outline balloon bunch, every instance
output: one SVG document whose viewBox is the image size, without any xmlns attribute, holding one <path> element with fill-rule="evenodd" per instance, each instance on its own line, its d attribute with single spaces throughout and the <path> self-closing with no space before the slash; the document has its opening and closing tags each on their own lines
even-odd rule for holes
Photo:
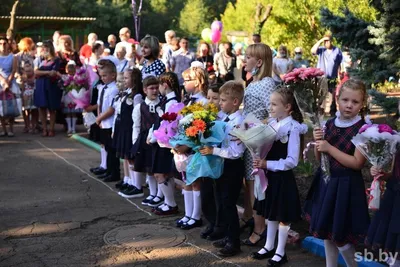
<svg viewBox="0 0 400 267">
<path fill-rule="evenodd" d="M 223 25 L 221 21 L 214 21 L 211 25 L 211 30 L 210 28 L 206 28 L 202 30 L 201 36 L 203 40 L 207 42 L 211 42 L 215 44 L 219 42 L 221 39 L 222 35 Z"/>
</svg>

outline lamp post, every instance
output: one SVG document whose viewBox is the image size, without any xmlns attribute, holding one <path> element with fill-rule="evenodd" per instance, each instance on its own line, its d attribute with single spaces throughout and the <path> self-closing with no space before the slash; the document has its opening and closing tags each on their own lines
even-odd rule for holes
<svg viewBox="0 0 400 267">
<path fill-rule="evenodd" d="M 141 17 L 140 19 L 141 14 L 142 4 L 143 0 L 140 0 L 139 6 L 137 6 L 136 0 L 132 0 L 132 10 L 134 22 L 135 31 L 135 35 L 136 41 L 139 41 L 140 31 L 140 23 Z"/>
</svg>

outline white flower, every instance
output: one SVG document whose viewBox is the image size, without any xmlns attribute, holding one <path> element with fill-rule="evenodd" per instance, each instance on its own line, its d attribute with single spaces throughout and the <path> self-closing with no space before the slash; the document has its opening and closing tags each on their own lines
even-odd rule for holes
<svg viewBox="0 0 400 267">
<path fill-rule="evenodd" d="M 179 121 L 179 125 L 182 126 L 180 125 L 185 125 L 190 124 L 193 120 L 193 114 L 189 114 L 187 115 Z"/>
</svg>

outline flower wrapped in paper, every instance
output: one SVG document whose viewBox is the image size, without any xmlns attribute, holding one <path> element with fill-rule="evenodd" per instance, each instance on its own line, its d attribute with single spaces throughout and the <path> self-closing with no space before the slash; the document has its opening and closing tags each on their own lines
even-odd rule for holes
<svg viewBox="0 0 400 267">
<path fill-rule="evenodd" d="M 213 155 L 203 156 L 199 153 L 199 149 L 203 146 L 219 146 L 226 136 L 225 131 L 225 122 L 215 121 L 218 111 L 214 105 L 210 104 L 203 106 L 200 104 L 195 104 L 184 108 L 180 113 L 185 116 L 179 121 L 178 128 L 178 133 L 170 139 L 170 145 L 173 147 L 184 145 L 192 149 L 194 153 L 186 163 L 186 184 L 190 185 L 200 177 L 207 177 L 215 179 L 219 178 L 222 174 L 223 168 L 223 159 Z"/>
<path fill-rule="evenodd" d="M 266 157 L 274 142 L 276 137 L 276 130 L 269 125 L 263 123 L 256 118 L 254 114 L 250 113 L 243 121 L 242 124 L 232 129 L 230 135 L 231 135 L 239 139 L 249 150 L 254 160 L 255 159 L 262 159 Z M 268 185 L 268 181 L 266 176 L 264 170 L 260 169 L 254 169 L 252 173 L 255 177 L 255 197 L 260 200 L 263 200 L 265 197 L 264 193 Z"/>
<path fill-rule="evenodd" d="M 328 93 L 328 82 L 322 70 L 315 68 L 298 68 L 284 76 L 285 85 L 289 88 L 293 90 L 294 96 L 304 119 L 310 122 L 314 127 L 318 127 L 324 130 L 324 124 L 323 119 L 324 111 L 321 107 Z M 321 155 L 321 166 L 323 178 L 326 183 L 328 183 L 330 179 L 330 169 L 328 156 L 323 152 Z"/>
<path fill-rule="evenodd" d="M 183 117 L 179 113 L 184 107 L 184 103 L 175 103 L 168 108 L 167 112 L 163 114 L 161 118 L 161 122 L 159 128 L 153 131 L 153 135 L 156 139 L 160 147 L 165 147 L 172 148 L 169 142 L 171 138 L 177 134 L 178 130 L 178 126 L 179 120 Z"/>
<path fill-rule="evenodd" d="M 390 171 L 394 157 L 398 150 L 400 142 L 400 136 L 398 132 L 393 131 L 391 127 L 385 124 L 366 124 L 360 129 L 358 134 L 352 139 L 352 142 L 356 147 L 367 159 L 372 165 L 383 170 Z M 369 208 L 375 210 L 379 209 L 380 204 L 380 200 L 383 194 L 384 183 L 378 178 L 382 177 L 379 175 L 374 177 L 371 186 L 367 191 Z"/>
</svg>

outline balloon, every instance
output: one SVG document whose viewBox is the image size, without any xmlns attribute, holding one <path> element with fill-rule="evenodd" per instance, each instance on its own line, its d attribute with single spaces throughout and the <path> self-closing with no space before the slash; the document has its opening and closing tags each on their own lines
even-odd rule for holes
<svg viewBox="0 0 400 267">
<path fill-rule="evenodd" d="M 210 28 L 206 28 L 202 30 L 201 35 L 202 39 L 207 42 L 210 42 L 211 40 L 211 30 Z"/>
<path fill-rule="evenodd" d="M 221 21 L 214 21 L 211 25 L 212 32 L 213 31 L 218 31 L 222 32 L 223 28 L 223 25 Z"/>
<path fill-rule="evenodd" d="M 213 31 L 211 34 L 211 41 L 214 43 L 218 43 L 220 41 L 221 37 L 221 35 L 222 35 L 220 31 Z"/>
</svg>

